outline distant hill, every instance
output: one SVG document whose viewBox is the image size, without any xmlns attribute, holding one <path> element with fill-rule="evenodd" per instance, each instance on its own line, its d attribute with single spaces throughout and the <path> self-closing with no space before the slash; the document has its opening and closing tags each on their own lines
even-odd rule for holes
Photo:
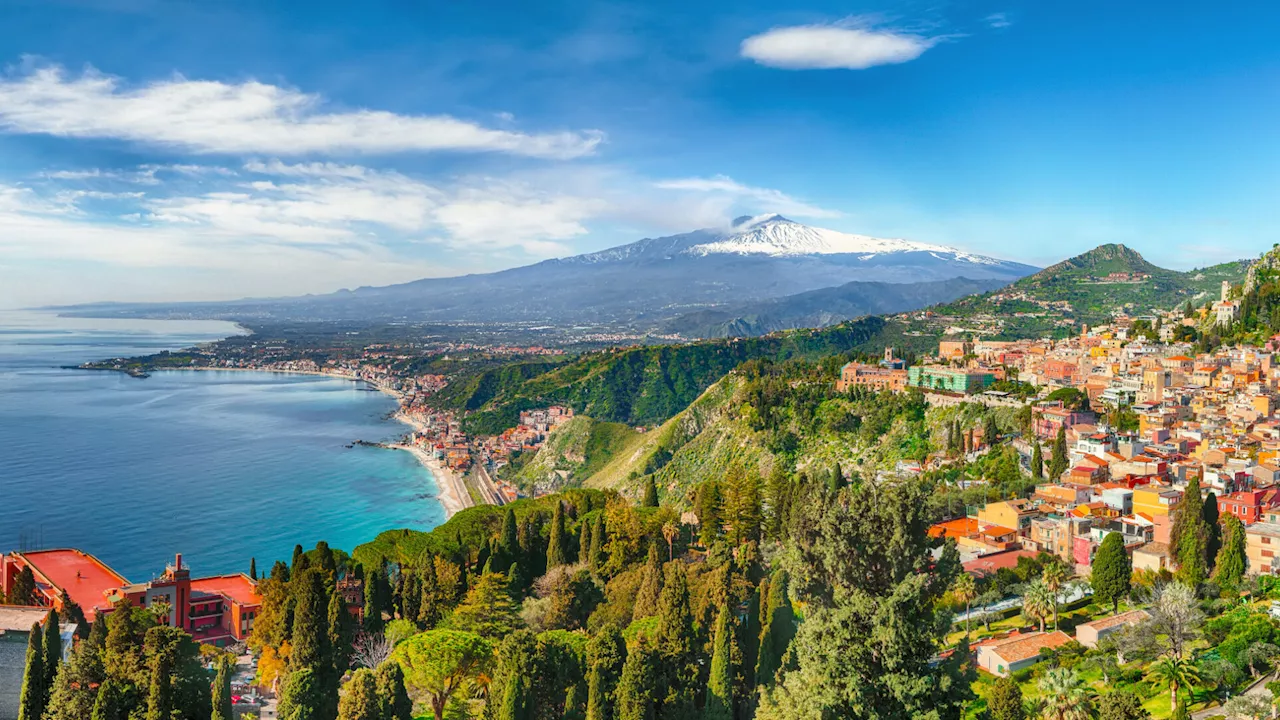
<svg viewBox="0 0 1280 720">
<path fill-rule="evenodd" d="M 986 257 L 944 246 L 906 240 L 874 238 L 807 226 L 773 214 L 752 218 L 739 218 L 732 227 L 707 229 L 660 238 L 648 238 L 614 248 L 493 273 L 429 279 L 382 287 L 366 287 L 322 295 L 203 303 L 99 304 L 57 308 L 66 314 L 106 317 L 190 317 L 255 321 L 377 321 L 517 323 L 548 324 L 561 327 L 587 325 L 649 330 L 674 317 L 699 310 L 757 302 L 860 281 L 907 283 L 938 281 L 962 277 L 1008 282 L 1036 271 L 1033 267 Z"/>
<path fill-rule="evenodd" d="M 863 315 L 893 313 L 916 309 L 1001 287 L 1006 283 L 997 279 L 970 280 L 966 277 L 939 281 L 914 283 L 889 283 L 856 281 L 832 288 L 825 288 L 776 299 L 700 311 L 679 316 L 663 324 L 662 330 L 688 337 L 747 337 L 796 328 L 821 328 Z"/>
</svg>

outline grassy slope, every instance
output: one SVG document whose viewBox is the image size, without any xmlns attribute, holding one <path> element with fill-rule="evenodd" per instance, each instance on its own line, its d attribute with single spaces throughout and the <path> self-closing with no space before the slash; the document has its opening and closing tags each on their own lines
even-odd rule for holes
<svg viewBox="0 0 1280 720">
<path fill-rule="evenodd" d="M 580 484 L 582 480 L 597 471 L 614 456 L 636 442 L 641 436 L 630 427 L 619 423 L 600 422 L 586 416 L 579 415 L 551 432 L 542 448 L 515 474 L 514 481 L 523 488 L 536 488 L 540 494 Z"/>
</svg>

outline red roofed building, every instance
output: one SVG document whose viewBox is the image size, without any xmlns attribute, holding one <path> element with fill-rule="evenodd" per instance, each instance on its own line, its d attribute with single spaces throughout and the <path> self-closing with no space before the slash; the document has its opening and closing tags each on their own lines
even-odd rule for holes
<svg viewBox="0 0 1280 720">
<path fill-rule="evenodd" d="M 1267 510 L 1280 506 L 1280 490 L 1273 488 L 1235 492 L 1218 497 L 1218 508 L 1220 514 L 1230 514 L 1235 516 L 1246 525 L 1262 521 Z"/>
<path fill-rule="evenodd" d="M 64 590 L 70 599 L 81 607 L 89 620 L 111 611 L 116 602 L 125 601 L 134 606 L 147 607 L 163 604 L 170 608 L 165 623 L 189 632 L 198 642 L 222 646 L 246 639 L 260 608 L 261 601 L 254 581 L 241 574 L 192 579 L 179 554 L 160 577 L 145 583 L 131 583 L 95 557 L 74 549 L 60 549 L 28 552 L 14 552 L 0 559 L 0 588 L 10 591 L 18 573 L 29 566 L 36 580 L 40 604 L 62 610 L 61 594 Z"/>
<path fill-rule="evenodd" d="M 1018 559 L 1022 557 L 1035 558 L 1038 553 L 1027 550 L 1015 549 L 983 556 L 968 562 L 963 563 L 963 568 L 968 574 L 978 577 L 994 576 L 999 569 L 1013 569 L 1017 564 Z"/>
</svg>

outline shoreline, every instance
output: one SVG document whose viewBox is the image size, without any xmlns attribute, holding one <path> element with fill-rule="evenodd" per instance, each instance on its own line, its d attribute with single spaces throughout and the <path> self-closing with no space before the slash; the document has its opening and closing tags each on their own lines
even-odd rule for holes
<svg viewBox="0 0 1280 720">
<path fill-rule="evenodd" d="M 431 476 L 438 492 L 437 498 L 445 513 L 446 521 L 458 512 L 474 505 L 462 478 L 442 465 L 425 449 L 400 442 L 385 443 L 386 448 L 411 453 Z M 291 374 L 328 377 L 362 383 L 396 400 L 398 407 L 390 418 L 417 431 L 423 430 L 422 425 L 410 416 L 399 406 L 402 396 L 399 392 L 353 375 L 334 372 L 300 370 L 245 368 L 189 367 L 156 369 L 156 372 L 177 372 L 188 371 L 217 372 L 222 371 Z"/>
</svg>

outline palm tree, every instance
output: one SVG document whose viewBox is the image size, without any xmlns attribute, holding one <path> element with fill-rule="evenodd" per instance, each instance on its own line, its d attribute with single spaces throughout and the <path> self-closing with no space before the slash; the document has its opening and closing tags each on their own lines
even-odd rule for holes
<svg viewBox="0 0 1280 720">
<path fill-rule="evenodd" d="M 1201 681 L 1199 670 L 1189 658 L 1166 655 L 1149 667 L 1147 673 L 1147 679 L 1157 683 L 1166 684 L 1170 686 L 1171 707 L 1176 708 L 1178 703 L 1178 689 L 1185 687 L 1190 688 Z"/>
<path fill-rule="evenodd" d="M 1040 632 L 1044 632 L 1046 619 L 1053 614 L 1056 604 L 1055 597 L 1046 584 L 1038 579 L 1025 586 L 1022 601 L 1022 608 L 1023 614 L 1039 621 Z"/>
<path fill-rule="evenodd" d="M 1046 564 L 1043 569 L 1041 579 L 1052 595 L 1053 617 L 1055 630 L 1058 630 L 1058 594 L 1070 575 L 1063 563 L 1055 561 Z"/>
<path fill-rule="evenodd" d="M 1059 667 L 1047 670 L 1041 678 L 1038 685 L 1044 700 L 1043 716 L 1052 720 L 1090 720 L 1093 709 L 1093 691 L 1079 677 L 1074 670 Z"/>
<path fill-rule="evenodd" d="M 957 601 L 965 603 L 966 612 L 965 624 L 966 638 L 968 638 L 970 633 L 970 617 L 971 603 L 977 596 L 977 591 L 975 582 L 972 576 L 966 572 L 962 572 L 957 578 L 954 584 L 952 591 Z"/>
</svg>

